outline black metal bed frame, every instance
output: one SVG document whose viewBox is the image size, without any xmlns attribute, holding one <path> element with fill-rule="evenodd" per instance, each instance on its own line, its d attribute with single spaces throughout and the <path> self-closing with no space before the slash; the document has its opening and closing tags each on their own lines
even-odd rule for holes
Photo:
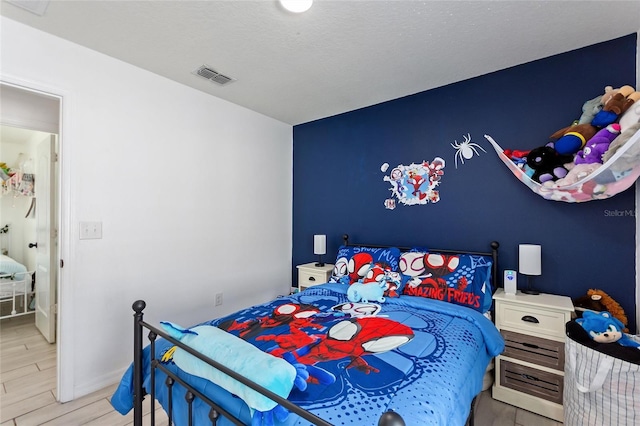
<svg viewBox="0 0 640 426">
<path fill-rule="evenodd" d="M 243 422 L 206 396 L 194 388 L 160 363 L 155 357 L 155 343 L 158 336 L 163 338 L 192 355 L 254 390 L 269 398 L 306 420 L 318 426 L 333 426 L 331 424 L 312 413 L 298 406 L 186 345 L 156 327 L 144 321 L 143 314 L 146 304 L 143 300 L 137 300 L 132 306 L 134 313 L 134 360 L 133 365 L 134 405 L 134 426 L 142 426 L 143 412 L 143 400 L 147 393 L 143 385 L 143 334 L 145 329 L 149 330 L 148 337 L 150 344 L 150 390 L 149 394 L 151 406 L 150 417 L 150 424 L 155 426 L 155 391 L 156 383 L 155 370 L 160 369 L 167 377 L 165 383 L 169 390 L 166 410 L 168 417 L 169 426 L 173 425 L 173 386 L 176 382 L 183 386 L 186 390 L 184 398 L 188 405 L 188 425 L 193 426 L 193 403 L 196 397 L 200 399 L 210 407 L 208 416 L 211 421 L 212 425 L 216 425 L 219 417 L 224 416 L 237 426 L 244 426 Z M 493 241 L 491 245 L 492 252 L 475 252 L 434 249 L 429 250 L 438 253 L 488 255 L 492 256 L 492 280 L 493 288 L 497 289 L 497 250 L 499 246 L 499 242 Z M 398 414 L 392 411 L 387 411 L 381 415 L 378 426 L 405 426 L 404 420 Z M 472 402 L 467 424 L 473 426 L 474 422 L 474 408 L 476 397 Z M 356 244 L 361 246 L 385 248 L 390 246 L 363 244 Z M 344 233 L 343 238 L 345 245 L 356 245 L 348 243 L 348 235 Z M 410 250 L 405 247 L 398 247 L 402 250 Z"/>
</svg>

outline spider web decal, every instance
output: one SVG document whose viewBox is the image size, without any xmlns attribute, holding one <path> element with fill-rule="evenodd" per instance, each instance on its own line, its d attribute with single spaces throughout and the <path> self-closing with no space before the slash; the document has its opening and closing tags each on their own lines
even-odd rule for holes
<svg viewBox="0 0 640 426">
<path fill-rule="evenodd" d="M 439 185 L 444 174 L 445 160 L 436 156 L 432 162 L 413 163 L 407 166 L 401 164 L 392 169 L 388 175 L 384 176 L 383 180 L 392 184 L 389 190 L 392 194 L 391 198 L 386 199 L 384 204 L 387 209 L 394 209 L 396 206 L 396 200 L 401 203 L 407 205 L 421 205 L 438 202 L 440 199 L 439 191 L 435 188 Z M 381 171 L 386 173 L 389 167 L 388 163 L 381 165 Z"/>
</svg>

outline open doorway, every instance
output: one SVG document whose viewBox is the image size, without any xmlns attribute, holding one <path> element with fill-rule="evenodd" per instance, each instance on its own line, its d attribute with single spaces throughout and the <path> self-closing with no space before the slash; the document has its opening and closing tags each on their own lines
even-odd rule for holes
<svg viewBox="0 0 640 426">
<path fill-rule="evenodd" d="M 0 198 L 0 230 L 4 230 L 0 237 L 0 248 L 7 258 L 25 267 L 29 278 L 23 294 L 0 307 L 0 320 L 4 330 L 10 322 L 24 324 L 16 330 L 38 330 L 54 359 L 46 362 L 58 371 L 57 324 L 59 273 L 59 249 L 58 245 L 59 213 L 59 169 L 57 160 L 60 108 L 61 100 L 56 96 L 0 82 L 0 90 L 2 104 L 0 119 L 0 161 L 2 169 L 2 194 Z M 54 389 L 59 389 L 59 378 L 56 373 Z M 16 339 L 23 338 L 17 332 Z"/>
</svg>

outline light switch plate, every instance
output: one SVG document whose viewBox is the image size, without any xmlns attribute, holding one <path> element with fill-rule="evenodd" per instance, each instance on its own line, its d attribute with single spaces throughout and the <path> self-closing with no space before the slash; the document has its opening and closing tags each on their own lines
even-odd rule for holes
<svg viewBox="0 0 640 426">
<path fill-rule="evenodd" d="M 102 239 L 102 222 L 80 222 L 80 239 Z"/>
</svg>

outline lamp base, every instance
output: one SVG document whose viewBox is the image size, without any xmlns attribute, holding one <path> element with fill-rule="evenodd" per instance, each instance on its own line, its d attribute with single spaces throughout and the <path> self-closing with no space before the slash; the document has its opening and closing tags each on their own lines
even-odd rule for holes
<svg viewBox="0 0 640 426">
<path fill-rule="evenodd" d="M 325 265 L 325 264 L 322 260 L 322 255 L 320 255 L 322 254 L 318 255 L 319 259 L 317 263 L 315 263 L 315 266 L 318 267 L 324 267 Z"/>
<path fill-rule="evenodd" d="M 538 295 L 541 293 L 533 288 L 532 289 L 531 282 L 531 276 L 527 276 L 527 288 L 522 290 L 522 293 L 532 295 Z"/>
<path fill-rule="evenodd" d="M 317 267 L 321 267 L 325 266 L 325 263 L 321 262 L 317 262 L 319 263 L 315 263 L 316 268 Z"/>
</svg>

